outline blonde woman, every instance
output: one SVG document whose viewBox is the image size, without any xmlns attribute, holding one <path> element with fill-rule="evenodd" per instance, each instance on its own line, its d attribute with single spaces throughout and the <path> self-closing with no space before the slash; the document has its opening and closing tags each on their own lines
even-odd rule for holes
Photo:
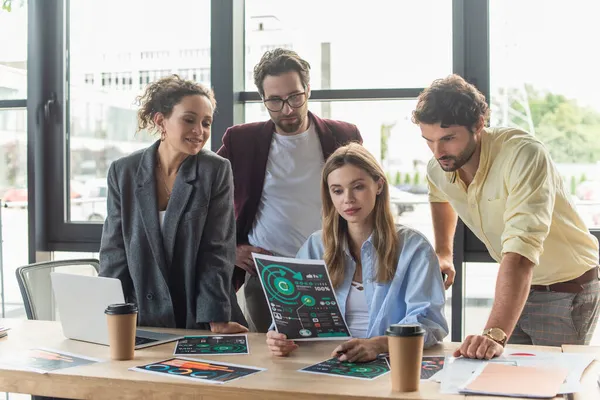
<svg viewBox="0 0 600 400">
<path fill-rule="evenodd" d="M 445 294 L 437 257 L 430 243 L 422 234 L 408 227 L 395 225 L 390 206 L 388 183 L 382 169 L 375 159 L 363 146 L 354 143 L 337 149 L 329 158 L 323 167 L 321 192 L 323 207 L 323 230 L 313 233 L 297 254 L 298 259 L 324 259 L 327 265 L 341 310 L 348 325 L 353 338 L 334 349 L 331 356 L 338 356 L 340 361 L 361 362 L 373 360 L 380 354 L 388 351 L 387 338 L 383 335 L 389 325 L 398 323 L 419 324 L 425 329 L 425 348 L 434 345 L 448 334 L 448 326 L 444 314 Z M 273 355 L 286 356 L 299 346 L 281 334 L 271 330 L 267 335 L 267 343 Z"/>
</svg>

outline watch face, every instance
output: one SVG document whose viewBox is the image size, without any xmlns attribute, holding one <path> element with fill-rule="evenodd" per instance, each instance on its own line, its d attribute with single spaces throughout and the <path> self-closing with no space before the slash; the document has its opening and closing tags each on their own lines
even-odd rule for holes
<svg viewBox="0 0 600 400">
<path fill-rule="evenodd" d="M 506 336 L 503 331 L 497 328 L 492 328 L 491 330 L 490 328 L 489 334 L 494 340 L 498 341 L 502 341 L 504 340 Z"/>
</svg>

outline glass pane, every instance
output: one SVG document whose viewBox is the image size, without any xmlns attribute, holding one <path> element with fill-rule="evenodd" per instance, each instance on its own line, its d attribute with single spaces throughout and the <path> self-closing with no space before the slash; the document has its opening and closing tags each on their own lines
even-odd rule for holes
<svg viewBox="0 0 600 400">
<path fill-rule="evenodd" d="M 4 10 L 1 6 L 4 2 L 0 2 L 0 35 L 2 45 L 0 45 L 0 100 L 19 99 L 25 99 L 27 96 L 27 2 L 24 0 L 13 0 L 11 3 L 11 11 Z"/>
<path fill-rule="evenodd" d="M 445 309 L 444 307 L 445 316 L 448 326 L 448 335 L 442 340 L 445 342 L 451 342 L 452 340 L 452 317 L 451 296 L 451 291 L 450 289 L 446 291 L 446 300 Z"/>
<path fill-rule="evenodd" d="M 106 215 L 106 173 L 112 161 L 148 146 L 157 139 L 145 132 L 135 133 L 137 127 L 135 98 L 142 93 L 147 84 L 167 75 L 175 74 L 210 86 L 210 0 L 173 0 L 166 6 L 164 1 L 155 0 L 105 1 L 71 1 L 70 10 L 70 113 L 69 117 L 70 145 L 70 201 L 71 221 L 102 222 Z"/>
<path fill-rule="evenodd" d="M 521 127 L 540 138 L 548 148 L 578 208 L 590 228 L 600 227 L 600 137 L 597 133 L 600 128 L 600 82 L 598 78 L 600 63 L 594 51 L 590 51 L 588 39 L 600 37 L 600 26 L 597 22 L 597 16 L 600 12 L 600 2 L 593 0 L 578 0 L 567 3 L 563 1 L 533 0 L 525 2 L 514 0 L 490 0 L 490 34 L 492 125 L 505 125 Z"/>
<path fill-rule="evenodd" d="M 360 7 L 351 7 L 346 0 L 306 0 L 292 8 L 287 2 L 275 0 L 245 0 L 246 36 L 245 86 L 248 91 L 256 90 L 251 72 L 264 52 L 279 47 L 292 49 L 311 64 L 311 89 L 375 88 L 400 87 L 426 87 L 434 79 L 452 73 L 452 0 L 418 0 L 402 1 L 374 0 Z"/>
<path fill-rule="evenodd" d="M 498 263 L 465 263 L 465 293 L 464 304 L 465 309 L 464 316 L 464 337 L 473 334 L 480 334 L 483 330 L 488 319 L 493 302 L 496 281 L 499 265 Z"/>
<path fill-rule="evenodd" d="M 1 239 L 3 251 L 2 256 L 2 271 L 3 285 L 0 290 L 4 295 L 4 302 L 0 311 L 8 318 L 16 318 L 25 317 L 22 297 L 15 276 L 16 268 L 28 264 L 28 212 L 27 189 L 27 138 L 26 134 L 27 120 L 27 112 L 23 110 L 0 110 L 0 197 L 2 201 L 0 212 Z"/>
</svg>

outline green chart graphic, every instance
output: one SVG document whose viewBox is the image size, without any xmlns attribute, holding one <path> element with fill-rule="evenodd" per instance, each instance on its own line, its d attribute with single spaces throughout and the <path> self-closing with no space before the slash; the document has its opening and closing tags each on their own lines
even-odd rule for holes
<svg viewBox="0 0 600 400">
<path fill-rule="evenodd" d="M 262 268 L 261 277 L 264 283 L 264 286 L 270 299 L 275 299 L 284 304 L 291 305 L 296 305 L 301 294 L 296 288 L 292 280 L 302 281 L 302 274 L 293 270 L 286 266 L 275 264 L 264 265 L 260 260 L 256 261 L 261 264 Z M 301 302 L 306 305 L 314 305 L 315 299 L 310 296 L 303 296 Z"/>
<path fill-rule="evenodd" d="M 385 366 L 379 359 L 368 363 L 358 363 L 340 362 L 334 358 L 326 362 L 327 364 L 331 364 L 331 373 L 340 375 L 371 379 L 390 371 L 386 364 Z"/>
<path fill-rule="evenodd" d="M 302 295 L 301 301 L 305 306 L 309 306 L 310 307 L 315 306 L 316 302 L 314 298 L 313 297 L 308 295 L 304 295 L 303 297 Z"/>
<path fill-rule="evenodd" d="M 248 352 L 247 339 L 245 335 L 232 335 L 230 336 L 190 336 L 180 340 L 177 343 L 175 354 L 181 355 L 204 354 L 247 354 Z"/>
<path fill-rule="evenodd" d="M 212 345 L 207 343 L 197 344 L 198 353 L 212 353 L 210 354 L 219 353 L 246 353 L 248 348 L 244 345 L 234 344 L 222 344 Z"/>
</svg>

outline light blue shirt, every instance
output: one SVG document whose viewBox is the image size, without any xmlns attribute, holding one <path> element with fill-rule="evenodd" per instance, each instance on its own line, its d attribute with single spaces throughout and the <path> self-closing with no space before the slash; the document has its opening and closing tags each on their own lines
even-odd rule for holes
<svg viewBox="0 0 600 400">
<path fill-rule="evenodd" d="M 443 339 L 448 333 L 448 326 L 444 315 L 445 293 L 438 260 L 432 246 L 422 234 L 406 226 L 399 226 L 397 231 L 400 251 L 396 272 L 391 282 L 379 283 L 375 281 L 377 261 L 377 255 L 372 240 L 372 235 L 361 247 L 362 276 L 369 313 L 368 338 L 384 335 L 387 328 L 392 324 L 420 324 L 425 330 L 425 347 L 430 347 Z M 343 283 L 335 290 L 341 313 L 345 316 L 346 301 L 357 264 L 346 249 L 345 254 L 345 270 Z M 311 235 L 298 252 L 296 258 L 301 259 L 323 259 L 324 251 L 321 230 Z"/>
</svg>

